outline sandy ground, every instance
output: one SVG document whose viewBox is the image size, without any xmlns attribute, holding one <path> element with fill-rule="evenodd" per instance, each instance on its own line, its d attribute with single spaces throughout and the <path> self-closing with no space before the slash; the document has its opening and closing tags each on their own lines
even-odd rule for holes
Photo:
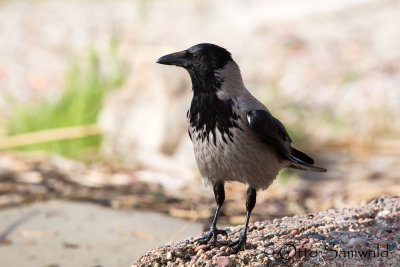
<svg viewBox="0 0 400 267">
<path fill-rule="evenodd" d="M 6 238 L 10 243 L 4 242 L 0 246 L 0 267 L 23 266 L 37 267 L 98 266 L 129 266 L 146 251 L 170 241 L 179 231 L 189 225 L 189 227 L 176 238 L 180 239 L 199 234 L 203 227 L 199 224 L 190 224 L 186 221 L 168 217 L 157 213 L 121 210 L 114 210 L 93 204 L 69 202 L 52 201 L 43 203 L 37 203 L 23 207 L 4 210 L 0 212 L 0 231 L 2 235 L 13 227 Z"/>
</svg>

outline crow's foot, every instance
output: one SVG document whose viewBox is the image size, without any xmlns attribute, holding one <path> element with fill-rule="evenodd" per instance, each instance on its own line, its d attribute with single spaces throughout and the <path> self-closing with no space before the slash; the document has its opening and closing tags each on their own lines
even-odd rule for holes
<svg viewBox="0 0 400 267">
<path fill-rule="evenodd" d="M 237 254 L 243 246 L 244 249 L 246 249 L 246 244 L 247 236 L 243 234 L 241 234 L 238 240 L 234 241 L 227 246 L 232 247 L 234 247 L 231 253 L 233 254 Z"/>
<path fill-rule="evenodd" d="M 213 239 L 212 242 L 213 245 L 216 245 L 217 240 L 217 236 L 220 234 L 225 236 L 226 238 L 228 235 L 228 234 L 226 230 L 223 230 L 215 228 L 212 227 L 209 232 L 205 234 L 201 237 L 195 240 L 195 242 L 200 242 L 198 243 L 204 244 L 208 243 L 211 239 Z"/>
</svg>

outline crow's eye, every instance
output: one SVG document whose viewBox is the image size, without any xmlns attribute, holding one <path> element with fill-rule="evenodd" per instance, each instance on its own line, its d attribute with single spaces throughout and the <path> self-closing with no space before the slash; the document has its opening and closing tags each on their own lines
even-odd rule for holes
<svg viewBox="0 0 400 267">
<path fill-rule="evenodd" d="M 195 59 L 199 59 L 200 57 L 200 55 L 198 54 L 192 54 L 192 57 Z"/>
</svg>

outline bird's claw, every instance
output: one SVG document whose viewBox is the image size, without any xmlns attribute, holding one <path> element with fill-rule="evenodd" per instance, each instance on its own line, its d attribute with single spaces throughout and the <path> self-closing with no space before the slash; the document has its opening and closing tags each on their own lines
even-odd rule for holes
<svg viewBox="0 0 400 267">
<path fill-rule="evenodd" d="M 224 230 L 216 228 L 211 228 L 210 231 L 194 241 L 197 242 L 204 244 L 208 243 L 211 239 L 213 239 L 212 242 L 213 245 L 216 245 L 217 240 L 217 236 L 220 234 L 225 236 L 226 238 L 228 235 L 228 234 L 226 230 Z"/>
<path fill-rule="evenodd" d="M 227 246 L 232 247 L 236 246 L 232 251 L 231 253 L 233 254 L 237 254 L 240 250 L 242 246 L 245 250 L 246 248 L 246 244 L 247 236 L 242 234 L 240 236 L 238 240 L 234 241 Z"/>
</svg>

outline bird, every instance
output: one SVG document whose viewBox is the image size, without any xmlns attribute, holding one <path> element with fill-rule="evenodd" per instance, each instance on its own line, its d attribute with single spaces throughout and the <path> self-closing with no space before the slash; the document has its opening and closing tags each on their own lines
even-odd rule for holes
<svg viewBox="0 0 400 267">
<path fill-rule="evenodd" d="M 200 43 L 185 50 L 160 57 L 155 63 L 183 67 L 189 74 L 191 79 L 193 95 L 190 106 L 187 112 L 188 133 L 193 145 L 194 154 L 198 168 L 206 185 L 212 185 L 217 208 L 209 231 L 195 241 L 206 243 L 212 242 L 215 246 L 219 235 L 228 235 L 226 230 L 217 228 L 217 222 L 220 211 L 225 199 L 225 183 L 235 181 L 243 183 L 247 186 L 246 205 L 246 217 L 243 229 L 238 239 L 228 245 L 232 248 L 230 253 L 237 254 L 242 248 L 246 250 L 247 230 L 251 213 L 256 203 L 257 191 L 267 189 L 282 169 L 291 168 L 321 172 L 325 173 L 326 169 L 314 165 L 314 159 L 292 146 L 292 141 L 284 125 L 258 100 L 245 87 L 238 64 L 234 61 L 231 54 L 227 49 L 211 43 Z"/>
</svg>

